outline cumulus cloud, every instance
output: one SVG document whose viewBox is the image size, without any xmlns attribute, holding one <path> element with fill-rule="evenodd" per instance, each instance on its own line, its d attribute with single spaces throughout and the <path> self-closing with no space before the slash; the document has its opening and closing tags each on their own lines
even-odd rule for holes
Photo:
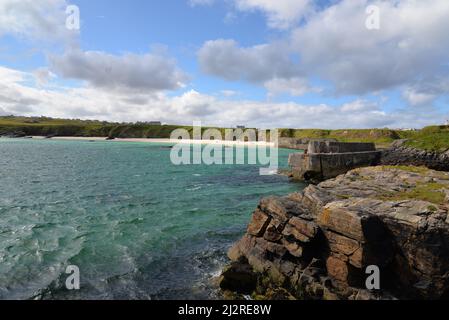
<svg viewBox="0 0 449 320">
<path fill-rule="evenodd" d="M 177 96 L 169 96 L 161 91 L 149 96 L 140 92 L 134 95 L 92 87 L 79 88 L 61 87 L 38 88 L 30 86 L 30 79 L 33 75 L 0 67 L 0 78 L 5 79 L 0 87 L 0 110 L 3 114 L 44 115 L 67 118 L 96 118 L 101 120 L 122 121 L 134 121 L 157 120 L 174 124 L 190 124 L 196 120 L 201 120 L 204 125 L 231 126 L 238 124 L 246 124 L 247 126 L 268 128 L 279 127 L 306 128 L 360 128 L 383 127 L 419 127 L 437 122 L 449 116 L 433 110 L 424 114 L 413 110 L 383 111 L 378 103 L 360 100 L 340 106 L 321 104 L 308 105 L 296 103 L 281 103 L 240 100 L 229 100 L 225 98 L 219 98 L 193 90 L 189 90 Z"/>
<path fill-rule="evenodd" d="M 310 13 L 314 8 L 313 0 L 230 0 L 227 2 L 232 4 L 236 11 L 249 12 L 260 12 L 266 16 L 268 27 L 276 29 L 287 29 L 294 26 Z M 209 6 L 215 3 L 215 0 L 188 0 L 190 5 L 194 7 L 196 6 L 205 5 Z M 225 18 L 225 21 L 233 17 L 234 13 L 228 12 Z"/>
<path fill-rule="evenodd" d="M 342 0 L 318 9 L 314 8 L 307 16 L 303 23 L 298 25 L 290 31 L 283 41 L 272 42 L 250 47 L 241 47 L 233 40 L 218 40 L 205 42 L 199 52 L 198 58 L 203 71 L 209 74 L 229 80 L 245 80 L 263 85 L 271 92 L 285 92 L 298 96 L 308 90 L 303 79 L 319 79 L 330 85 L 336 95 L 362 95 L 390 90 L 402 90 L 406 101 L 412 104 L 426 104 L 439 95 L 448 95 L 449 87 L 440 85 L 449 81 L 449 35 L 446 30 L 449 30 L 449 2 L 445 0 L 400 0 L 394 1 Z M 380 11 L 380 30 L 369 30 L 366 26 L 368 5 L 377 5 Z M 267 1 L 247 1 L 242 0 L 242 6 L 255 7 L 259 5 L 267 8 L 271 5 L 283 7 L 287 2 Z M 412 92 L 406 88 L 413 88 Z"/>
<path fill-rule="evenodd" d="M 92 51 L 71 50 L 60 56 L 51 56 L 50 59 L 51 70 L 57 75 L 65 78 L 69 78 L 87 81 L 88 84 L 92 86 L 111 90 L 132 91 L 140 92 L 144 91 L 149 93 L 157 91 L 169 90 L 173 90 L 181 88 L 187 80 L 187 76 L 176 66 L 176 61 L 165 55 L 148 53 L 150 54 L 139 55 L 130 53 L 118 56 L 102 52 Z"/>
<path fill-rule="evenodd" d="M 79 31 L 69 29 L 66 25 L 67 19 L 72 12 L 66 11 L 70 4 L 67 0 L 0 0 L 0 36 L 7 34 L 26 39 L 32 43 L 39 41 L 40 49 L 47 54 L 42 43 L 46 41 L 50 41 L 65 47 L 65 53 L 61 55 L 51 54 L 48 58 L 50 66 L 41 68 L 34 71 L 34 79 L 38 86 L 44 86 L 57 75 L 61 78 L 66 78 L 86 81 L 91 86 L 111 90 L 138 92 L 144 91 L 150 94 L 158 91 L 173 90 L 183 87 L 188 78 L 177 66 L 174 59 L 165 54 L 159 53 L 137 54 L 130 53 L 119 56 L 97 51 L 82 51 L 76 43 L 78 41 Z"/>
<path fill-rule="evenodd" d="M 252 11 L 257 10 L 263 12 L 266 16 L 270 27 L 278 29 L 286 29 L 296 24 L 312 10 L 312 0 L 238 0 L 234 0 L 237 8 L 243 11 Z"/>
<path fill-rule="evenodd" d="M 13 34 L 21 37 L 38 41 L 47 41 L 51 40 L 60 41 L 69 41 L 78 34 L 78 30 L 70 30 L 66 28 L 66 22 L 67 16 L 65 11 L 69 3 L 64 0 L 0 0 L 0 36 L 7 34 Z"/>
<path fill-rule="evenodd" d="M 220 39 L 206 42 L 198 52 L 198 58 L 201 69 L 207 74 L 223 78 L 230 81 L 235 81 L 242 80 L 263 86 L 266 88 L 271 96 L 287 93 L 293 96 L 300 96 L 309 92 L 318 92 L 319 90 L 310 86 L 308 80 L 304 77 L 300 66 L 295 60 L 289 49 L 288 43 L 284 42 L 280 42 L 249 47 L 240 47 L 236 41 L 227 39 Z"/>
<path fill-rule="evenodd" d="M 312 88 L 309 84 L 307 79 L 296 77 L 287 79 L 281 78 L 275 78 L 265 82 L 264 86 L 268 91 L 271 96 L 273 96 L 281 94 L 286 93 L 292 96 L 301 96 L 307 93 L 314 92 L 320 92 L 320 89 L 316 88 Z"/>
<path fill-rule="evenodd" d="M 380 110 L 379 106 L 374 103 L 370 103 L 364 100 L 359 99 L 342 105 L 341 110 L 343 112 L 352 112 L 350 113 L 356 112 L 354 113 L 361 112 L 380 111 Z"/>
<path fill-rule="evenodd" d="M 224 97 L 233 97 L 239 95 L 240 93 L 234 90 L 222 90 L 221 93 Z"/>
<path fill-rule="evenodd" d="M 206 42 L 198 52 L 198 57 L 201 68 L 203 72 L 229 80 L 244 80 L 256 83 L 262 83 L 277 78 L 291 78 L 296 76 L 299 72 L 299 67 L 292 60 L 285 43 L 267 44 L 244 48 L 239 46 L 235 40 L 229 39 L 220 39 Z"/>
<path fill-rule="evenodd" d="M 36 84 L 40 87 L 46 86 L 49 82 L 52 79 L 56 77 L 56 76 L 45 67 L 41 67 L 33 71 L 33 74 L 35 78 L 36 82 Z"/>
<path fill-rule="evenodd" d="M 404 90 L 403 95 L 404 99 L 412 106 L 428 106 L 432 104 L 435 99 L 436 99 L 437 95 L 429 93 L 423 92 L 418 92 L 411 88 L 408 88 Z"/>
<path fill-rule="evenodd" d="M 449 2 L 444 0 L 428 0 L 416 1 L 412 0 L 388 1 L 357 1 L 343 0 L 335 5 L 327 8 L 310 18 L 305 25 L 297 28 L 291 35 L 293 50 L 301 55 L 301 63 L 310 74 L 318 75 L 334 84 L 337 92 L 344 94 L 360 94 L 392 88 L 416 82 L 423 78 L 430 79 L 437 75 L 449 76 L 448 67 L 449 39 L 446 31 L 449 27 Z M 369 30 L 365 27 L 366 17 L 366 8 L 369 4 L 378 5 L 380 12 L 380 30 Z"/>
</svg>

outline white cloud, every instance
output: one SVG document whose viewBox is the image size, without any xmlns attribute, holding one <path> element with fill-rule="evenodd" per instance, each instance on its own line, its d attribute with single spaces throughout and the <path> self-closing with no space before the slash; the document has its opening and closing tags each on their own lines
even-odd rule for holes
<svg viewBox="0 0 449 320">
<path fill-rule="evenodd" d="M 201 69 L 208 74 L 218 76 L 228 80 L 245 80 L 256 83 L 262 83 L 277 78 L 290 78 L 296 76 L 299 71 L 292 61 L 285 43 L 267 44 L 245 48 L 239 47 L 237 41 L 226 39 L 220 39 L 206 42 L 198 52 L 198 57 Z"/>
<path fill-rule="evenodd" d="M 301 96 L 307 93 L 314 92 L 319 92 L 319 89 L 310 87 L 308 80 L 304 78 L 295 77 L 290 79 L 276 78 L 272 79 L 264 83 L 264 87 L 269 91 L 269 95 L 273 96 L 285 93 L 287 93 L 292 96 Z"/>
<path fill-rule="evenodd" d="M 240 124 L 257 127 L 328 128 L 410 127 L 417 127 L 437 123 L 449 115 L 431 111 L 425 113 L 406 110 L 391 112 L 382 111 L 378 104 L 361 100 L 341 106 L 335 107 L 323 104 L 309 105 L 294 103 L 277 103 L 242 100 L 238 101 L 223 99 L 191 90 L 180 95 L 172 97 L 160 92 L 152 94 L 139 93 L 134 95 L 92 87 L 82 88 L 49 87 L 37 88 L 28 85 L 33 75 L 0 67 L 0 78 L 5 79 L 0 86 L 0 111 L 5 114 L 42 115 L 57 117 L 82 118 L 96 118 L 101 120 L 128 121 L 160 120 L 171 124 L 190 124 L 195 120 L 201 120 L 204 125 L 233 126 Z"/>
<path fill-rule="evenodd" d="M 71 31 L 66 28 L 66 16 L 65 11 L 69 3 L 64 0 L 0 0 L 0 37 L 5 34 L 12 34 L 21 37 L 37 41 L 59 41 L 68 42 L 78 35 L 78 30 Z"/>
<path fill-rule="evenodd" d="M 408 89 L 404 90 L 403 95 L 404 99 L 412 106 L 431 106 L 431 105 L 435 99 L 436 99 L 437 95 L 429 93 L 422 92 L 418 92 L 411 88 L 406 88 Z"/>
<path fill-rule="evenodd" d="M 393 88 L 418 82 L 423 78 L 430 79 L 437 75 L 449 76 L 447 61 L 449 50 L 449 35 L 446 31 L 449 27 L 449 1 L 439 0 L 360 1 L 342 0 L 335 5 L 327 8 L 307 20 L 305 25 L 297 28 L 292 35 L 292 49 L 301 56 L 301 63 L 308 73 L 332 81 L 339 93 L 346 94 L 361 94 Z M 369 30 L 364 26 L 367 16 L 365 11 L 368 4 L 376 4 L 380 9 L 380 30 Z"/>
<path fill-rule="evenodd" d="M 56 75 L 54 74 L 45 67 L 41 67 L 33 71 L 33 74 L 35 78 L 36 82 L 36 84 L 40 87 L 46 86 L 50 80 L 56 77 Z"/>
<path fill-rule="evenodd" d="M 58 75 L 65 78 L 69 78 L 87 81 L 92 86 L 112 90 L 142 92 L 151 92 L 167 90 L 174 90 L 183 87 L 187 77 L 176 65 L 176 60 L 160 54 L 150 54 L 138 55 L 129 53 L 122 56 L 116 56 L 102 52 L 73 50 L 67 52 L 61 56 L 50 56 L 51 70 Z"/>
<path fill-rule="evenodd" d="M 247 12 L 260 12 L 266 16 L 268 27 L 276 29 L 287 29 L 292 27 L 299 23 L 302 19 L 312 12 L 314 7 L 313 0 L 228 0 L 227 2 L 232 4 L 236 11 Z M 209 6 L 215 3 L 215 0 L 188 0 L 190 5 L 193 7 L 203 5 Z M 225 22 L 235 18 L 234 13 L 230 11 L 225 18 Z"/>
<path fill-rule="evenodd" d="M 304 22 L 292 30 L 284 41 L 271 42 L 255 46 L 241 47 L 233 40 L 218 40 L 206 42 L 200 50 L 198 58 L 204 72 L 230 81 L 245 80 L 265 86 L 268 90 L 288 92 L 294 96 L 306 91 L 297 79 L 319 79 L 331 85 L 337 95 L 362 95 L 391 90 L 404 90 L 411 87 L 419 94 L 405 93 L 404 97 L 412 104 L 428 102 L 433 96 L 447 95 L 449 86 L 440 85 L 449 82 L 449 18 L 449 0 L 399 0 L 395 1 L 341 0 L 320 9 L 316 8 L 308 14 Z M 376 5 L 380 8 L 380 30 L 367 30 L 366 25 L 368 3 Z M 263 3 L 281 7 L 287 2 L 241 0 L 250 7 L 264 6 Z"/>
<path fill-rule="evenodd" d="M 234 90 L 222 90 L 221 93 L 224 97 L 233 97 L 239 95 L 240 93 Z"/>
<path fill-rule="evenodd" d="M 214 0 L 189 0 L 189 5 L 193 7 L 198 6 L 206 6 L 211 5 L 216 1 Z"/>
<path fill-rule="evenodd" d="M 345 104 L 341 107 L 341 111 L 344 112 L 349 112 L 354 113 L 361 112 L 380 111 L 379 106 L 373 103 L 370 103 L 364 100 L 359 99 Z"/>
<path fill-rule="evenodd" d="M 223 78 L 230 81 L 244 80 L 265 87 L 268 91 L 270 96 L 287 93 L 293 96 L 300 96 L 309 92 L 319 92 L 320 90 L 309 85 L 307 78 L 303 77 L 299 64 L 293 60 L 292 56 L 289 51 L 289 45 L 285 42 L 279 42 L 270 44 L 258 45 L 245 48 L 239 47 L 237 42 L 233 40 L 218 39 L 220 40 L 210 41 L 205 43 L 198 53 L 198 58 L 202 71 L 208 74 Z"/>
<path fill-rule="evenodd" d="M 296 24 L 304 17 L 311 12 L 312 6 L 312 0 L 234 0 L 237 8 L 243 11 L 249 11 L 258 10 L 267 15 L 268 24 L 271 28 L 282 29 L 286 29 Z"/>
</svg>

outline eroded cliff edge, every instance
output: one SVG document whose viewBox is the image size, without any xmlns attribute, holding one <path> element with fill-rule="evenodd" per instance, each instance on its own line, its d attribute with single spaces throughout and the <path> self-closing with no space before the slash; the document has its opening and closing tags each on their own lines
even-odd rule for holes
<svg viewBox="0 0 449 320">
<path fill-rule="evenodd" d="M 221 288 L 227 292 L 252 295 L 253 298 L 276 299 L 409 299 L 417 298 L 434 299 L 449 298 L 449 173 L 414 167 L 393 167 L 383 166 L 356 169 L 338 177 L 315 186 L 311 185 L 302 192 L 283 197 L 272 197 L 263 199 L 255 211 L 244 237 L 229 250 L 229 257 L 234 262 L 224 270 L 220 283 Z M 368 292 L 365 285 L 367 267 L 373 265 L 380 268 L 381 290 Z"/>
</svg>

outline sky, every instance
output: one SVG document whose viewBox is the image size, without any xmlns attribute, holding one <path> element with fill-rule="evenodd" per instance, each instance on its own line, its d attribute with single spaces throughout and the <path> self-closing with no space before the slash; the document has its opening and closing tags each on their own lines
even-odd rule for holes
<svg viewBox="0 0 449 320">
<path fill-rule="evenodd" d="M 211 126 L 231 126 L 242 125 L 261 128 L 418 128 L 434 124 L 444 124 L 449 117 L 449 0 L 129 0 L 128 0 L 0 0 L 0 115 L 48 116 L 62 118 L 96 119 L 122 122 L 159 121 L 170 124 L 192 124 L 195 120 Z"/>
</svg>

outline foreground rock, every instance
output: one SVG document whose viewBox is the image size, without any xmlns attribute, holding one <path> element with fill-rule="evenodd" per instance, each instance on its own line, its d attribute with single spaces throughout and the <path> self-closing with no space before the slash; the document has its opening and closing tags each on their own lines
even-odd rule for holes
<svg viewBox="0 0 449 320">
<path fill-rule="evenodd" d="M 449 174 L 416 167 L 370 167 L 351 171 L 343 175 L 315 186 L 311 185 L 302 192 L 283 197 L 274 197 L 263 199 L 254 213 L 244 237 L 230 249 L 229 256 L 234 264 L 222 275 L 222 289 L 240 292 L 239 281 L 243 284 L 242 292 L 247 294 L 250 289 L 254 298 L 265 298 L 273 292 L 285 292 L 281 297 L 292 297 L 303 299 L 409 299 L 417 298 L 434 299 L 449 298 Z M 366 268 L 373 265 L 380 268 L 381 289 L 376 291 L 367 291 L 366 286 Z M 250 276 L 247 270 L 252 270 L 257 277 Z M 240 274 L 236 276 L 231 270 L 237 270 Z"/>
</svg>

